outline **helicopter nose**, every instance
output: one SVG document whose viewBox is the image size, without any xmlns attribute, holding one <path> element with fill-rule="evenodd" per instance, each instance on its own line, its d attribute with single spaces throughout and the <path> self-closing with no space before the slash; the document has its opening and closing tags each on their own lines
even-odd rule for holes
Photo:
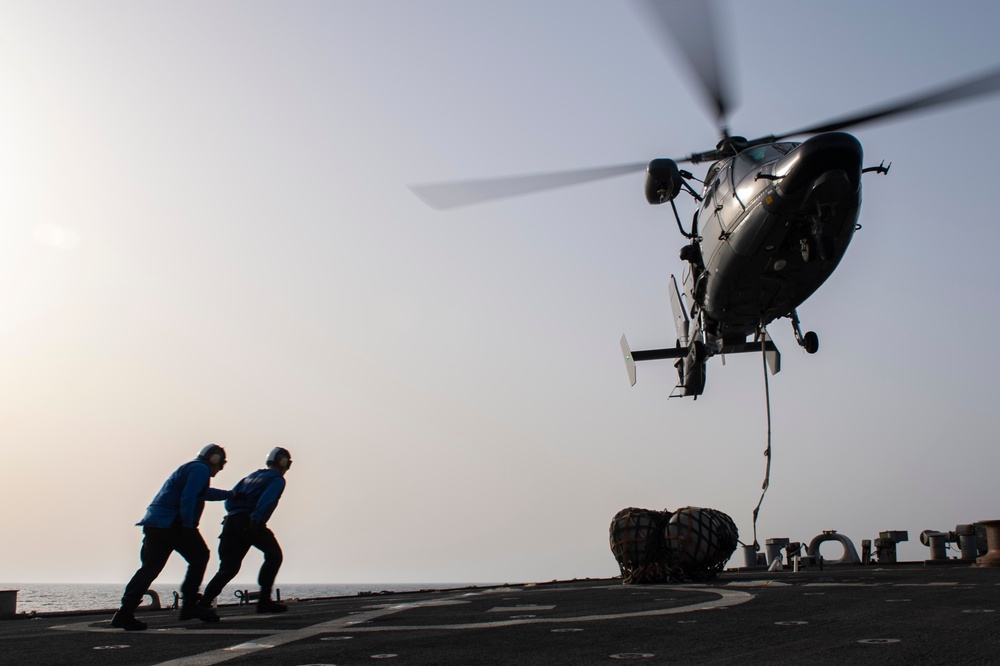
<svg viewBox="0 0 1000 666">
<path fill-rule="evenodd" d="M 843 171 L 851 185 L 856 189 L 860 183 L 863 155 L 861 144 L 854 136 L 841 132 L 828 132 L 810 138 L 798 146 L 775 166 L 775 173 L 781 177 L 776 184 L 777 191 L 783 199 L 792 199 L 804 193 L 808 186 L 825 173 L 833 171 Z"/>
</svg>

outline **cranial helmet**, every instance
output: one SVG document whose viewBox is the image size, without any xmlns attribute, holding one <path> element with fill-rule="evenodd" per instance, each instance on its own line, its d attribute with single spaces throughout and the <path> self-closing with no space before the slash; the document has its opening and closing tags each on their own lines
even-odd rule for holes
<svg viewBox="0 0 1000 666">
<path fill-rule="evenodd" d="M 280 469 L 286 469 L 290 468 L 292 461 L 290 453 L 287 449 L 280 447 L 275 447 L 268 455 L 266 462 L 268 466 L 274 466 Z"/>
<path fill-rule="evenodd" d="M 214 444 L 207 444 L 201 451 L 198 456 L 198 460 L 211 464 L 218 465 L 220 470 L 224 467 L 226 460 L 225 450 L 221 446 Z"/>
</svg>

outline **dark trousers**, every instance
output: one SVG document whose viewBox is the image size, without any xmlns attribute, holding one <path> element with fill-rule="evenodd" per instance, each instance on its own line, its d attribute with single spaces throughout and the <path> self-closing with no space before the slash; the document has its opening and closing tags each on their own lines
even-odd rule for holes
<svg viewBox="0 0 1000 666">
<path fill-rule="evenodd" d="M 129 610 L 137 608 L 149 587 L 161 572 L 172 552 L 177 551 L 188 563 L 188 569 L 180 590 L 184 599 L 193 602 L 203 579 L 210 555 L 209 549 L 197 529 L 180 527 L 160 528 L 146 526 L 143 530 L 144 538 L 140 554 L 141 566 L 126 586 L 122 600 L 122 608 Z"/>
<path fill-rule="evenodd" d="M 205 587 L 204 598 L 207 602 L 215 599 L 240 570 L 243 561 L 251 546 L 263 552 L 264 560 L 259 573 L 258 580 L 262 593 L 269 597 L 283 558 L 281 549 L 272 531 L 264 526 L 252 528 L 249 513 L 241 513 L 228 516 L 225 520 L 220 538 L 219 552 L 220 562 L 219 571 Z"/>
</svg>

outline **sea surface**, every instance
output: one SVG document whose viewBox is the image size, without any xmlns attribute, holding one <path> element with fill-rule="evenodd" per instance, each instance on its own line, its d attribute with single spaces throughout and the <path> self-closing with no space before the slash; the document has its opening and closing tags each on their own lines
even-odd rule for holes
<svg viewBox="0 0 1000 666">
<path fill-rule="evenodd" d="M 119 606 L 124 584 L 53 584 L 31 583 L 0 583 L 0 590 L 18 590 L 16 601 L 16 611 L 20 613 L 115 609 Z M 299 584 L 275 585 L 282 599 L 302 599 L 338 596 L 353 596 L 365 592 L 378 592 L 385 591 L 400 592 L 430 589 L 446 589 L 466 587 L 467 584 L 449 583 L 445 584 Z M 154 584 L 152 588 L 159 595 L 161 606 L 168 607 L 174 603 L 174 591 L 179 591 L 179 584 Z M 239 590 L 257 591 L 257 586 L 232 584 L 224 588 L 217 601 L 222 604 L 239 603 L 234 593 Z M 149 604 L 148 597 L 143 600 L 143 604 Z"/>
</svg>

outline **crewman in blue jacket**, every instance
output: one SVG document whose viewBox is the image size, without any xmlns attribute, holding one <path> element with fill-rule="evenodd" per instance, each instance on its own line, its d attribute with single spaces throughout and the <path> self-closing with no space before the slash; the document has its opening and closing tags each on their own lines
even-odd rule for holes
<svg viewBox="0 0 1000 666">
<path fill-rule="evenodd" d="M 125 588 L 120 607 L 112 619 L 112 626 L 131 631 L 145 630 L 148 626 L 133 615 L 149 587 L 160 573 L 172 552 L 177 551 L 188 563 L 187 573 L 181 587 L 183 600 L 179 615 L 180 620 L 195 618 L 208 622 L 220 620 L 214 611 L 197 605 L 198 592 L 211 554 L 197 528 L 206 501 L 228 500 L 235 495 L 232 491 L 210 488 L 210 480 L 226 465 L 225 449 L 215 444 L 208 444 L 201 451 L 195 460 L 183 464 L 168 478 L 149 506 L 143 519 L 137 524 L 143 527 L 144 538 L 140 554 L 141 565 Z"/>
<path fill-rule="evenodd" d="M 293 463 L 288 449 L 276 447 L 268 455 L 265 468 L 250 473 L 233 488 L 234 498 L 226 501 L 227 515 L 224 519 L 219 548 L 220 567 L 218 572 L 205 587 L 204 595 L 198 604 L 210 611 L 214 600 L 222 590 L 238 573 L 243 561 L 251 546 L 262 551 L 264 558 L 259 574 L 260 595 L 257 607 L 257 613 L 281 613 L 287 611 L 287 606 L 271 599 L 272 588 L 283 558 L 281 549 L 273 533 L 266 525 L 276 507 L 285 487 L 284 475 Z"/>
</svg>

